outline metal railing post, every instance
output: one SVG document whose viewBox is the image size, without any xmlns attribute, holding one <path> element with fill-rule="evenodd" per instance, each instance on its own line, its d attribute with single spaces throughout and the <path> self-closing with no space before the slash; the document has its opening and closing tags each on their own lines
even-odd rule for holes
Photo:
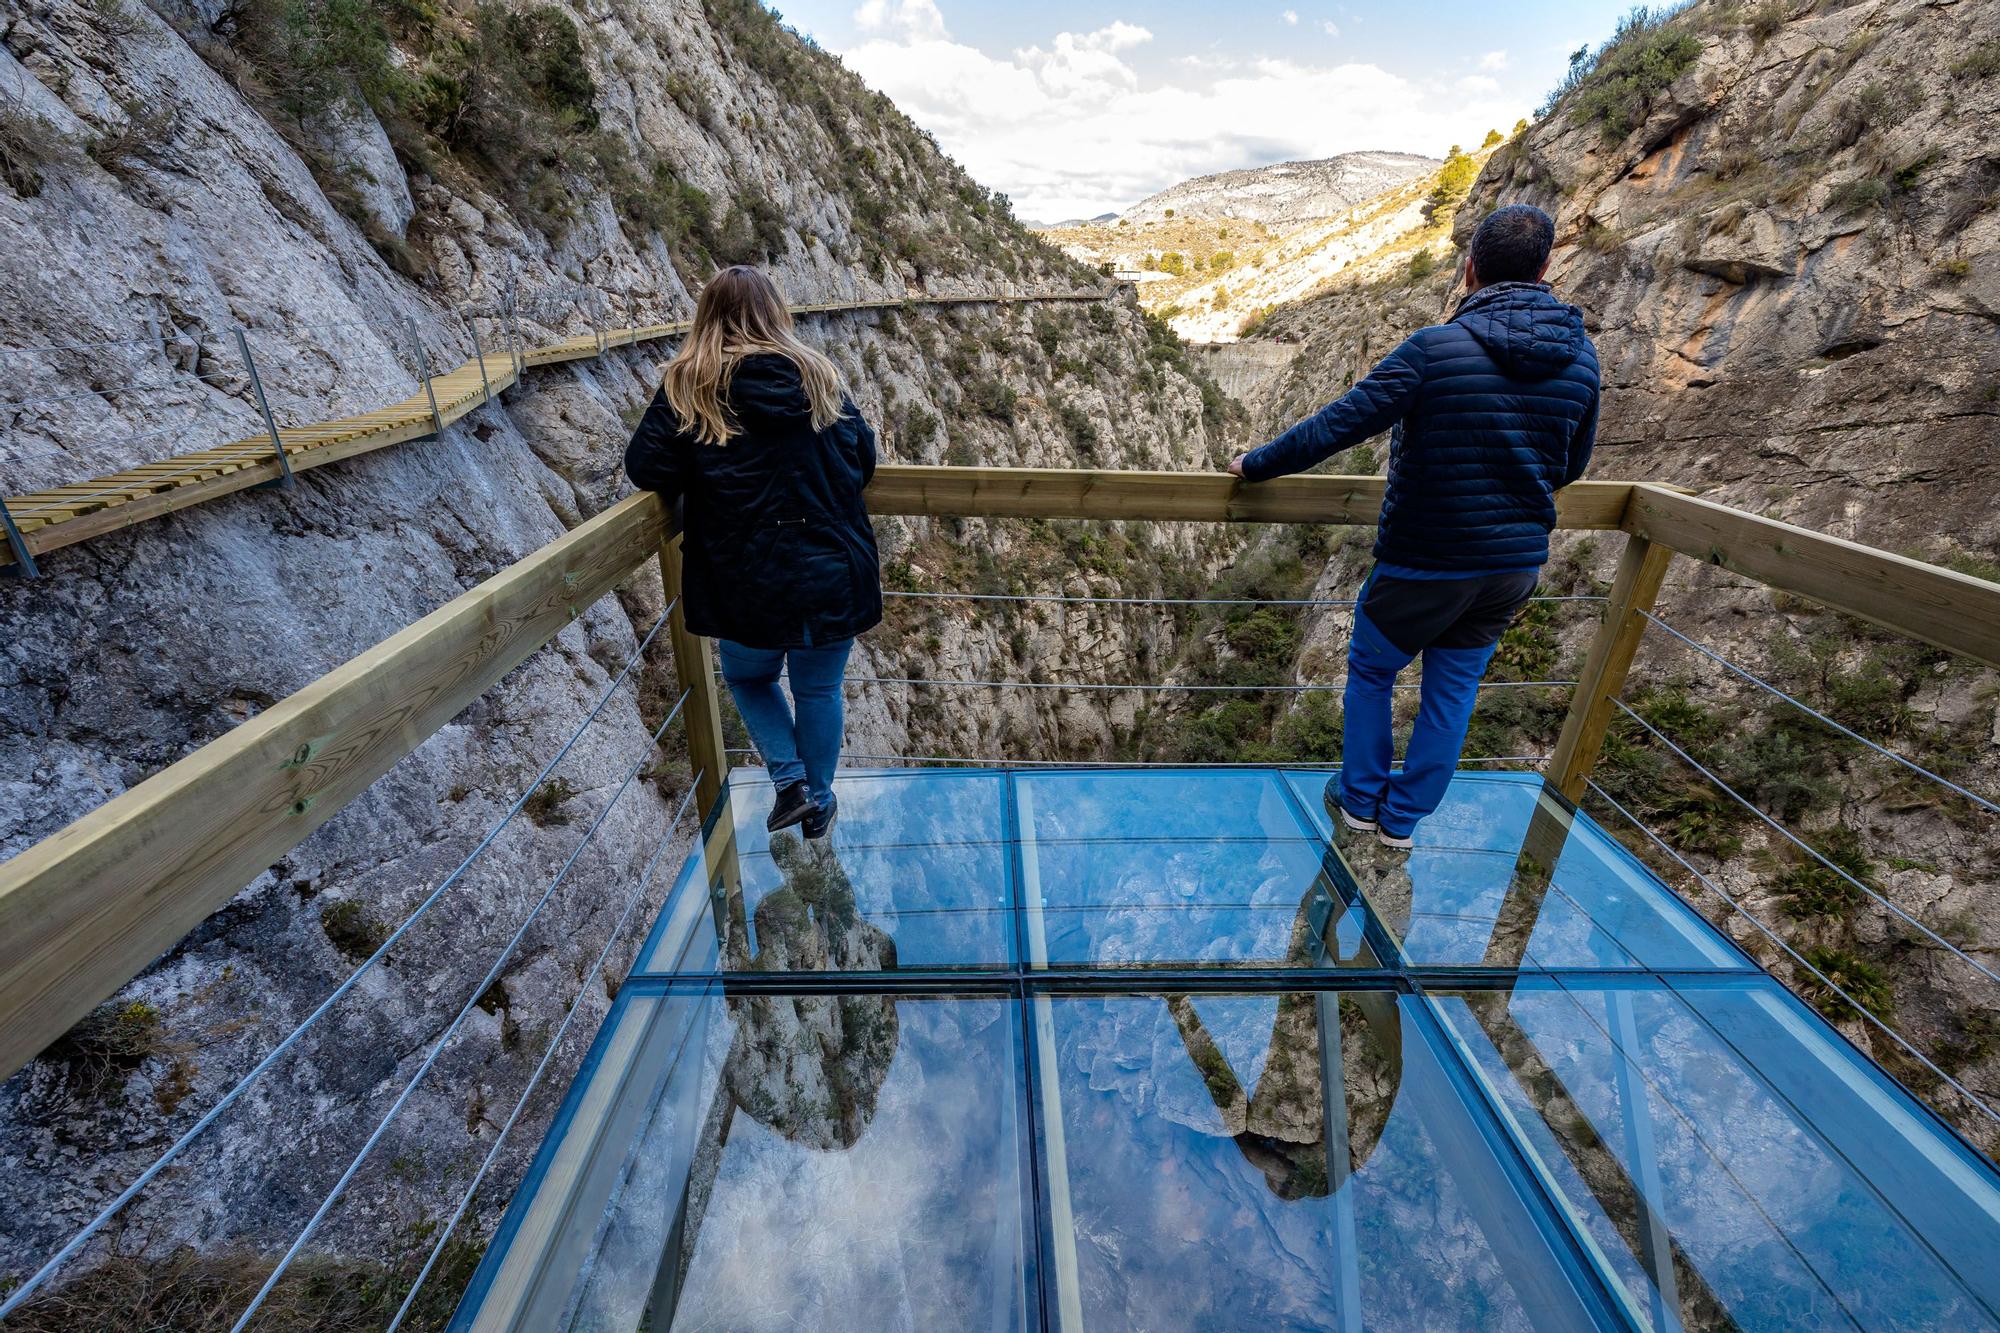
<svg viewBox="0 0 2000 1333">
<path fill-rule="evenodd" d="M 418 327 L 413 319 L 406 319 L 406 326 L 414 348 L 433 420 L 435 435 L 441 442 L 444 438 L 444 427 L 436 400 L 427 356 Z"/>
<path fill-rule="evenodd" d="M 1612 699 L 1621 692 L 1646 626 L 1645 613 L 1653 606 L 1674 551 L 1637 535 L 1629 536 L 1616 571 L 1600 628 L 1592 641 L 1546 775 L 1546 782 L 1573 803 L 1581 798 L 1601 751 L 1612 710 Z"/>
<path fill-rule="evenodd" d="M 728 760 L 715 687 L 713 658 L 708 640 L 688 630 L 682 593 L 682 563 L 681 538 L 677 531 L 663 540 L 659 555 L 664 593 L 670 607 L 669 628 L 679 689 L 688 695 L 682 712 L 691 768 L 696 774 L 696 805 L 704 823 L 721 799 L 726 781 Z"/>
<path fill-rule="evenodd" d="M 288 489 L 294 488 L 294 479 L 288 456 L 272 413 L 244 330 L 239 326 L 234 331 L 234 337 L 241 357 L 249 375 L 255 399 L 269 436 L 280 471 L 280 476 L 262 485 Z"/>
<path fill-rule="evenodd" d="M 474 317 L 468 312 L 461 315 L 471 338 L 482 381 L 483 402 L 490 403 L 494 397 L 487 371 L 483 349 Z"/>
<path fill-rule="evenodd" d="M 40 577 L 39 570 L 25 539 L 7 507 L 4 496 L 0 496 L 0 524 L 4 524 L 5 537 L 13 558 L 12 572 L 19 577 L 31 579 Z"/>
</svg>

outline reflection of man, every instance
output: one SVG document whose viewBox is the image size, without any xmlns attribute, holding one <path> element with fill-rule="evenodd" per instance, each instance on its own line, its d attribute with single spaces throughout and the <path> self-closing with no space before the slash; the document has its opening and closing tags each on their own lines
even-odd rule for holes
<svg viewBox="0 0 2000 1333">
<path fill-rule="evenodd" d="M 885 995 L 757 996 L 729 1000 L 737 1030 L 722 1075 L 733 1103 L 791 1141 L 822 1149 L 850 1147 L 865 1131 L 897 1047 L 898 1025 L 894 999 Z M 739 935 L 732 970 L 773 973 L 894 970 L 896 963 L 894 940 L 858 914 L 853 886 L 828 841 L 808 849 L 789 833 L 774 837 L 770 849 L 785 881 L 758 903 L 755 913 L 757 954 L 747 957 Z"/>
<path fill-rule="evenodd" d="M 1280 994 L 1262 1071 L 1254 1088 L 1246 1091 L 1199 1014 L 1196 1000 L 1180 994 L 1166 1000 L 1186 1049 L 1222 1119 L 1246 1159 L 1263 1173 L 1271 1191 L 1284 1200 L 1327 1196 L 1371 1155 L 1387 1122 L 1400 1082 L 1402 1060 L 1399 1016 L 1392 996 L 1378 992 L 1337 993 L 1296 991 Z M 1300 968 L 1324 966 L 1335 927 L 1317 930 L 1312 922 L 1325 888 L 1317 883 L 1300 905 L 1285 966 Z M 1338 1101 L 1327 1098 L 1329 1083 Z M 1327 1148 L 1342 1145 L 1331 1158 Z"/>
<path fill-rule="evenodd" d="M 1498 209 L 1479 225 L 1464 266 L 1466 294 L 1450 321 L 1414 332 L 1351 391 L 1270 443 L 1232 462 L 1230 472 L 1252 483 L 1302 471 L 1393 426 L 1394 431 L 1373 569 L 1362 592 L 1349 653 L 1342 770 L 1326 797 L 1350 829 L 1373 832 L 1390 847 L 1410 847 L 1415 824 L 1439 806 L 1460 758 L 1479 684 L 1502 634 L 1534 589 L 1556 519 L 1555 491 L 1581 477 L 1592 451 L 1599 404 L 1598 364 L 1579 309 L 1556 299 L 1542 280 L 1553 240 L 1553 221 L 1536 207 L 1514 205 Z M 1398 673 L 1422 654 L 1422 698 L 1402 770 L 1392 774 L 1392 690 Z"/>
</svg>

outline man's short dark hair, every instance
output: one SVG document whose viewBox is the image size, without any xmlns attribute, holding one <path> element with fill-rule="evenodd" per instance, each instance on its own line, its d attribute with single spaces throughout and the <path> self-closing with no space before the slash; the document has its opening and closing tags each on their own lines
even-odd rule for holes
<svg viewBox="0 0 2000 1333">
<path fill-rule="evenodd" d="M 1533 282 L 1538 279 L 1551 251 L 1554 234 L 1554 221 L 1542 210 L 1531 205 L 1515 204 L 1498 208 L 1480 223 L 1471 243 L 1470 256 L 1479 281 L 1483 284 L 1507 281 Z"/>
</svg>

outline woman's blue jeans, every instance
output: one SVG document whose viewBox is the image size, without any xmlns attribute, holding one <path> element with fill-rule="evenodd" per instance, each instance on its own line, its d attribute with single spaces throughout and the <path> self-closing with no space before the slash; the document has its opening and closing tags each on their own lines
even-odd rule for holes
<svg viewBox="0 0 2000 1333">
<path fill-rule="evenodd" d="M 769 650 L 753 648 L 728 640 L 719 640 L 720 668 L 743 720 L 766 765 L 770 777 L 779 789 L 803 779 L 814 801 L 823 807 L 829 803 L 843 736 L 842 682 L 853 639 L 813 647 Z M 781 672 L 788 675 L 792 699 L 788 701 L 778 682 Z"/>
</svg>

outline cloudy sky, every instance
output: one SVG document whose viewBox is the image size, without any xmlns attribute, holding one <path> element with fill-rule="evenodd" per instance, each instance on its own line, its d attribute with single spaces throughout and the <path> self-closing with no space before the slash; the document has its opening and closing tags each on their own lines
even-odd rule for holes
<svg viewBox="0 0 2000 1333">
<path fill-rule="evenodd" d="M 838 55 L 927 129 L 984 184 L 1011 196 L 1021 217 L 1044 222 L 1123 209 L 1159 188 L 1207 172 L 1362 149 L 1416 151 L 1440 157 L 1453 142 L 1472 142 L 1531 113 L 1578 45 L 1602 41 L 1631 0 L 1395 0 L 1391 3 L 1223 3 L 1015 0 L 1006 4 L 943 0 L 779 0 L 784 19 Z"/>
</svg>

